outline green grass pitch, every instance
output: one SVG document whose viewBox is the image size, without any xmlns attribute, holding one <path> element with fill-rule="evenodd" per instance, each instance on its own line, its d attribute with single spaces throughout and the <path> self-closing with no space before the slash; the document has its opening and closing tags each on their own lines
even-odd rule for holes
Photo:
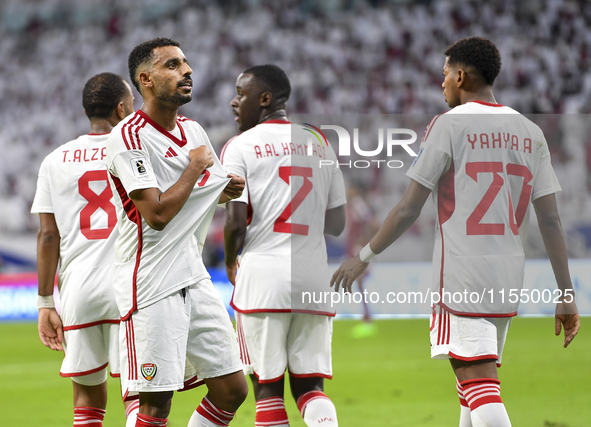
<svg viewBox="0 0 591 427">
<path fill-rule="evenodd" d="M 457 426 L 459 409 L 453 374 L 448 362 L 431 360 L 429 356 L 428 323 L 425 319 L 377 321 L 378 334 L 372 337 L 357 339 L 350 337 L 355 321 L 338 321 L 334 322 L 333 355 L 334 379 L 326 382 L 326 391 L 336 404 L 340 427 L 367 426 Z M 591 318 L 583 318 L 580 334 L 568 349 L 562 349 L 561 340 L 553 335 L 553 318 L 516 318 L 511 327 L 500 373 L 502 395 L 514 427 L 574 427 L 591 426 L 591 343 L 587 332 L 591 327 Z M 2 323 L 0 329 L 4 344 L 0 349 L 0 399 L 2 410 L 2 425 L 24 427 L 34 426 L 57 427 L 72 425 L 71 381 L 58 376 L 62 355 L 47 349 L 39 342 L 35 323 Z M 175 395 L 168 427 L 184 427 L 205 391 L 204 387 Z M 124 426 L 123 405 L 119 399 L 118 380 L 109 379 L 110 397 L 104 427 Z M 254 426 L 254 400 L 251 394 L 239 410 L 232 426 Z M 305 427 L 291 398 L 286 396 L 287 408 L 292 427 Z"/>
</svg>

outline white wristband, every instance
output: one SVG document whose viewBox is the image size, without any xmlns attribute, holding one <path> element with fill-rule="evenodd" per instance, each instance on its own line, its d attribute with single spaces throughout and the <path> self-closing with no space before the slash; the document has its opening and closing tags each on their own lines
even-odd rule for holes
<svg viewBox="0 0 591 427">
<path fill-rule="evenodd" d="M 38 299 L 37 304 L 39 309 L 44 308 L 55 308 L 54 299 L 53 300 L 53 295 L 48 296 L 44 296 L 38 295 Z"/>
<path fill-rule="evenodd" d="M 370 246 L 369 242 L 365 247 L 363 247 L 359 253 L 360 260 L 365 263 L 369 263 L 377 254 L 372 251 L 370 247 Z"/>
</svg>

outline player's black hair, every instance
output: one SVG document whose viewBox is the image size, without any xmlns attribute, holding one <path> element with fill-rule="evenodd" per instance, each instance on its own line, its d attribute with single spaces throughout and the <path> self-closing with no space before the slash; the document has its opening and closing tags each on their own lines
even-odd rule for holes
<svg viewBox="0 0 591 427">
<path fill-rule="evenodd" d="M 84 86 L 82 101 L 83 107 L 88 118 L 106 118 L 110 117 L 113 111 L 122 100 L 128 90 L 122 77 L 116 74 L 108 72 L 104 72 L 89 79 Z"/>
<path fill-rule="evenodd" d="M 137 70 L 140 65 L 153 58 L 153 50 L 156 48 L 170 46 L 180 47 L 180 43 L 168 38 L 154 38 L 138 45 L 133 49 L 128 58 L 128 65 L 130 77 L 133 84 L 141 94 L 140 86 L 136 76 Z"/>
<path fill-rule="evenodd" d="M 289 79 L 284 71 L 278 66 L 271 64 L 265 64 L 251 67 L 244 71 L 243 74 L 250 74 L 260 81 L 267 85 L 276 103 L 277 102 L 286 102 L 289 98 L 291 91 L 291 85 Z"/>
<path fill-rule="evenodd" d="M 491 86 L 501 70 L 501 59 L 500 54 L 496 46 L 489 40 L 483 37 L 470 37 L 459 40 L 446 49 L 445 54 L 448 58 L 449 65 L 462 65 L 474 67 L 483 79 L 486 84 Z"/>
</svg>

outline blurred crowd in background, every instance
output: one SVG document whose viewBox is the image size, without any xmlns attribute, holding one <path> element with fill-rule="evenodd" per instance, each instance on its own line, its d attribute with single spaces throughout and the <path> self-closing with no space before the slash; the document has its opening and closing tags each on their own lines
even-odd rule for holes
<svg viewBox="0 0 591 427">
<path fill-rule="evenodd" d="M 157 36 L 179 40 L 194 72 L 194 98 L 180 112 L 202 124 L 218 150 L 237 130 L 229 104 L 235 93 L 235 79 L 241 71 L 255 64 L 274 63 L 285 69 L 292 82 L 292 95 L 288 105 L 288 115 L 398 115 L 427 117 L 447 111 L 441 89 L 444 48 L 463 37 L 482 34 L 498 45 L 504 65 L 494 87 L 497 101 L 529 115 L 544 128 L 553 156 L 553 163 L 564 190 L 558 197 L 571 257 L 586 257 L 591 251 L 591 207 L 589 167 L 591 163 L 591 123 L 587 118 L 591 108 L 591 3 L 583 0 L 474 1 L 330 0 L 320 1 L 210 0 L 4 0 L 0 6 L 0 195 L 0 234 L 9 236 L 37 231 L 38 218 L 28 213 L 34 195 L 38 169 L 43 158 L 56 147 L 88 131 L 88 122 L 81 105 L 81 91 L 88 78 L 100 72 L 111 71 L 128 78 L 127 55 L 136 44 Z M 402 171 L 368 171 L 352 174 L 343 169 L 350 188 L 349 223 L 378 224 L 402 194 L 408 182 Z M 429 260 L 435 215 L 431 207 L 410 232 L 403 253 L 390 256 L 394 260 Z M 332 256 L 345 253 L 363 233 L 349 229 L 348 235 L 330 243 Z M 534 221 L 527 255 L 534 258 L 544 253 Z M 211 241 L 220 245 L 224 214 L 218 214 L 212 228 Z M 209 264 L 215 264 L 220 254 L 213 253 Z M 136 93 L 136 108 L 142 106 L 140 96 Z"/>
</svg>

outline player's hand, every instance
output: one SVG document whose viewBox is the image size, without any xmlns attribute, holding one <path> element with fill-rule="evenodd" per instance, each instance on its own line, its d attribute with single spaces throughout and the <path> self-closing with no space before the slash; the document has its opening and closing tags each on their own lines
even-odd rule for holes
<svg viewBox="0 0 591 427">
<path fill-rule="evenodd" d="M 234 263 L 230 265 L 226 264 L 226 268 L 227 276 L 232 285 L 235 286 L 236 284 L 237 264 L 235 261 Z"/>
<path fill-rule="evenodd" d="M 245 179 L 237 175 L 233 174 L 228 174 L 227 177 L 231 178 L 230 182 L 227 185 L 224 190 L 220 199 L 219 203 L 225 203 L 241 196 L 243 191 L 245 187 Z"/>
<path fill-rule="evenodd" d="M 564 327 L 564 333 L 565 337 L 563 345 L 565 349 L 570 344 L 577 334 L 580 326 L 580 317 L 575 303 L 574 301 L 569 303 L 563 302 L 557 304 L 555 314 L 555 335 L 559 337 L 562 327 Z"/>
<path fill-rule="evenodd" d="M 203 145 L 199 147 L 189 151 L 189 157 L 191 164 L 195 164 L 195 166 L 203 170 L 213 166 L 214 162 L 212 153 L 206 145 Z"/>
<path fill-rule="evenodd" d="M 38 326 L 39 336 L 42 343 L 47 347 L 53 350 L 59 351 L 63 351 L 63 324 L 57 312 L 54 308 L 39 308 Z"/>
<path fill-rule="evenodd" d="M 337 271 L 333 275 L 331 279 L 330 286 L 335 287 L 335 291 L 338 292 L 340 285 L 347 292 L 351 292 L 354 281 L 366 270 L 369 263 L 365 263 L 360 260 L 359 255 L 354 256 L 356 257 L 350 259 L 341 265 Z"/>
</svg>

